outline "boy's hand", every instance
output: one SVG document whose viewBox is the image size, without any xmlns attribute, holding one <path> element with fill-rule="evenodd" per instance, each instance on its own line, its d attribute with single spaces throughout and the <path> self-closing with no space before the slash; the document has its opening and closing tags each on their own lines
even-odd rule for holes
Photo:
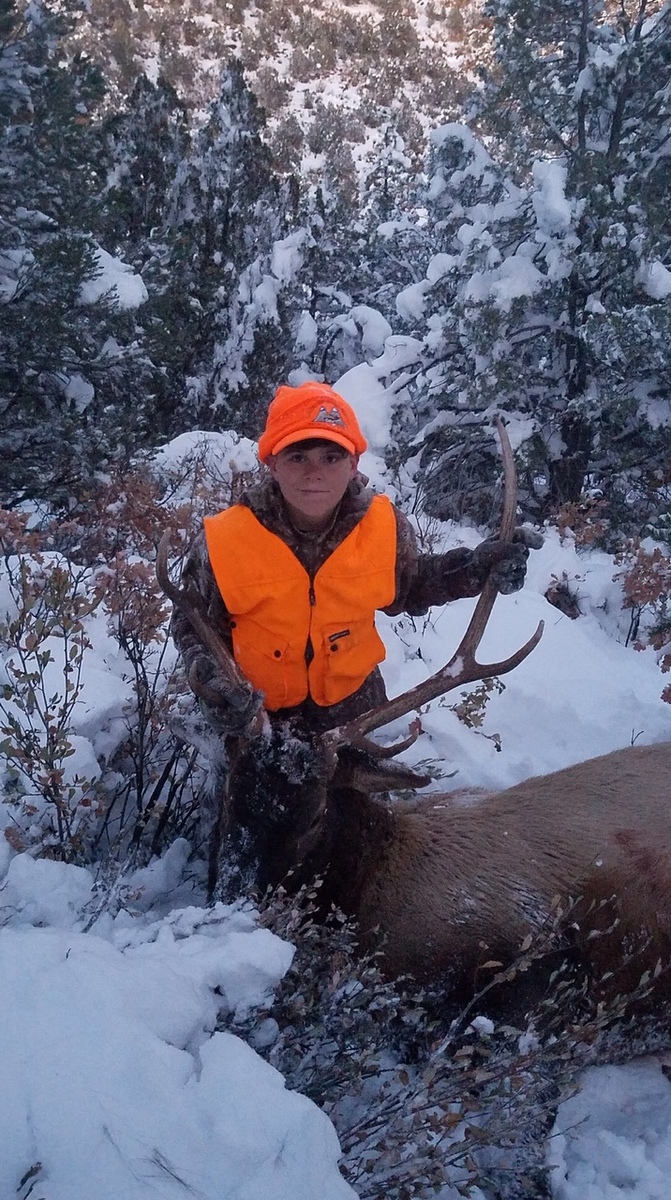
<svg viewBox="0 0 671 1200">
<path fill-rule="evenodd" d="M 189 682 L 198 698 L 201 710 L 211 726 L 220 733 L 242 734 L 247 730 L 255 715 L 263 708 L 263 695 L 255 690 L 250 683 L 234 684 L 223 675 L 212 658 L 207 653 L 202 653 L 194 661 L 189 672 Z"/>
<path fill-rule="evenodd" d="M 544 541 L 542 535 L 535 530 L 525 526 L 516 527 L 510 542 L 502 542 L 496 536 L 486 539 L 473 552 L 473 565 L 483 572 L 483 585 L 488 580 L 492 581 L 500 593 L 505 595 L 513 593 L 523 586 L 529 549 L 540 549 Z"/>
</svg>

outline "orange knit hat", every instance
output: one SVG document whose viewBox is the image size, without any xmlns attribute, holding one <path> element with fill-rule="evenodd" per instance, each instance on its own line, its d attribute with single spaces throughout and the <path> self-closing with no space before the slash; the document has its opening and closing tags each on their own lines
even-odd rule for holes
<svg viewBox="0 0 671 1200">
<path fill-rule="evenodd" d="M 366 450 L 367 444 L 352 408 L 330 385 L 317 382 L 307 382 L 297 387 L 285 386 L 279 387 L 269 407 L 265 428 L 259 440 L 258 453 L 262 462 L 294 443 L 315 438 L 331 441 L 343 447 L 351 454 L 359 454 Z"/>
</svg>

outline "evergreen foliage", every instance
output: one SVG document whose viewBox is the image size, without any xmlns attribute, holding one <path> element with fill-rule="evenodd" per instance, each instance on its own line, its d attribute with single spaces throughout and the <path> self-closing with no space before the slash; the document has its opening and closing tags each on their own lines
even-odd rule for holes
<svg viewBox="0 0 671 1200">
<path fill-rule="evenodd" d="M 137 314 L 137 332 L 149 360 L 160 368 L 153 374 L 147 404 L 151 412 L 152 440 L 158 440 L 175 430 L 177 413 L 184 396 L 184 378 L 192 372 L 201 337 L 201 311 L 189 290 L 190 246 L 184 237 L 177 215 L 177 193 L 191 149 L 191 134 L 188 116 L 174 89 L 160 78 L 155 85 L 143 75 L 139 77 L 123 109 L 107 117 L 101 130 L 105 146 L 106 176 L 98 217 L 100 241 L 140 273 L 148 291 L 148 300 Z"/>
<path fill-rule="evenodd" d="M 448 126 L 434 134 L 428 199 L 438 253 L 431 263 L 426 288 L 427 325 L 425 369 L 417 383 L 418 423 L 437 407 L 443 419 L 427 428 L 422 477 L 433 513 L 484 517 L 479 495 L 485 465 L 475 460 L 467 472 L 474 500 L 465 500 L 463 470 L 449 483 L 453 460 L 463 458 L 472 425 L 500 408 L 514 416 L 525 460 L 526 512 L 537 519 L 578 498 L 586 488 L 606 497 L 615 523 L 640 526 L 663 500 L 670 449 L 668 260 L 671 246 L 667 207 L 659 203 L 668 169 L 670 34 L 671 13 L 666 5 L 652 13 L 645 3 L 608 8 L 594 2 L 529 4 L 524 0 L 489 3 L 498 57 L 474 112 L 480 127 L 488 132 L 492 155 L 466 126 Z"/>
<path fill-rule="evenodd" d="M 198 313 L 200 338 L 192 372 L 186 379 L 187 393 L 182 419 L 198 426 L 218 425 L 256 436 L 276 381 L 287 373 L 289 345 L 280 294 L 283 280 L 273 269 L 273 250 L 285 230 L 279 181 L 272 171 L 270 153 L 260 136 L 264 117 L 247 86 L 240 65 L 234 61 L 224 73 L 220 98 L 211 105 L 206 123 L 196 136 L 193 151 L 176 186 L 174 223 L 188 250 L 183 260 L 184 274 L 176 283 L 189 295 L 191 305 Z"/>
<path fill-rule="evenodd" d="M 154 85 L 145 75 L 140 75 L 122 110 L 114 113 L 105 121 L 102 130 L 105 146 L 106 181 L 98 200 L 97 231 L 109 252 L 121 251 L 128 260 L 143 266 L 152 237 L 169 223 L 176 177 L 188 153 L 190 140 L 187 112 L 173 88 L 160 78 Z"/>
<path fill-rule="evenodd" d="M 95 470 L 188 427 L 231 428 L 254 437 L 277 382 L 307 373 L 332 382 L 366 359 L 399 396 L 391 465 L 407 460 L 429 514 L 488 522 L 497 470 L 494 440 L 483 435 L 493 411 L 507 411 L 519 453 L 524 512 L 534 520 L 578 502 L 584 491 L 605 501 L 611 529 L 663 528 L 667 523 L 670 438 L 668 143 L 669 7 L 662 4 L 492 0 L 485 6 L 494 46 L 480 89 L 468 100 L 468 120 L 434 129 L 425 179 L 418 167 L 405 94 L 357 111 L 315 98 L 308 129 L 299 111 L 290 161 L 300 163 L 304 135 L 314 155 L 309 177 L 295 177 L 268 149 L 274 136 L 237 60 L 224 71 L 218 97 L 197 124 L 171 84 L 142 76 L 114 111 L 100 71 L 83 55 L 65 55 L 63 37 L 83 28 L 62 6 L 32 6 L 28 18 L 13 0 L 0 0 L 0 300 L 3 318 L 0 369 L 5 500 L 41 495 L 64 501 Z M 393 29 L 414 21 L 412 4 L 385 5 L 381 24 L 321 9 L 311 14 L 265 6 L 261 21 L 268 39 L 310 27 L 319 62 L 347 66 L 338 31 L 378 53 L 385 33 L 384 63 L 397 59 Z M 146 290 L 146 302 L 123 309 L 114 293 L 83 304 L 88 282 L 101 270 L 101 248 L 132 270 Z M 377 123 L 377 150 L 365 170 L 353 163 L 370 122 Z M 236 6 L 229 19 L 244 34 L 244 6 Z M 467 5 L 460 18 L 472 30 L 477 22 Z M 392 352 L 382 357 L 389 334 L 397 335 Z M 439 18 L 427 9 L 429 30 Z"/>
<path fill-rule="evenodd" d="M 101 176 L 100 146 L 95 133 L 96 109 L 104 94 L 100 71 L 82 57 L 66 65 L 58 59 L 58 46 L 68 23 L 60 10 L 54 15 L 47 7 L 33 6 L 24 19 L 15 5 L 4 12 L 8 34 L 0 53 L 0 92 L 5 96 L 0 117 L 0 304 L 3 310 L 0 337 L 0 453 L 3 463 L 3 495 L 13 501 L 29 495 L 65 501 L 85 471 L 105 462 L 143 437 L 141 408 L 131 401 L 130 388 L 140 389 L 150 367 L 135 341 L 133 324 L 108 300 L 87 304 L 81 288 L 98 273 L 97 245 L 90 234 Z"/>
</svg>

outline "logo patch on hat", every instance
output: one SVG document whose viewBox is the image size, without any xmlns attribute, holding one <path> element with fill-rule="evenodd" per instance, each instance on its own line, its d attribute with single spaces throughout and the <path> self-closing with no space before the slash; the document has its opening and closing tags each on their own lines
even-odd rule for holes
<svg viewBox="0 0 671 1200">
<path fill-rule="evenodd" d="M 335 405 L 328 411 L 323 405 L 314 419 L 313 423 L 323 423 L 345 427 L 345 423 Z"/>
</svg>

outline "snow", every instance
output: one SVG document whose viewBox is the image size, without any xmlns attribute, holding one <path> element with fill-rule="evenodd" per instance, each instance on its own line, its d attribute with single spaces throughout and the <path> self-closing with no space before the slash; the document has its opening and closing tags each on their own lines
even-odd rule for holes
<svg viewBox="0 0 671 1200">
<path fill-rule="evenodd" d="M 669 1135 L 669 1079 L 662 1071 L 659 1058 L 649 1058 L 623 1066 L 592 1069 L 585 1074 L 580 1093 L 562 1106 L 562 1121 L 549 1145 L 548 1162 L 553 1166 L 554 1200 L 622 1200 L 625 1196 L 634 1200 L 667 1200 L 671 1175 L 671 1139 Z"/>
<path fill-rule="evenodd" d="M 18 854 L 0 838 L 0 1048 L 5 1084 L 0 1102 L 0 1196 L 14 1196 L 31 1168 L 46 1200 L 171 1200 L 189 1193 L 207 1200 L 341 1200 L 356 1195 L 338 1172 L 339 1147 L 333 1126 L 309 1099 L 286 1089 L 281 1076 L 223 1024 L 259 1003 L 271 1019 L 273 991 L 291 963 L 293 948 L 259 925 L 253 910 L 240 905 L 205 907 L 196 884 L 185 884 L 186 843 L 177 841 L 163 858 L 124 879 L 126 900 L 116 916 L 98 910 L 98 884 L 91 870 Z M 651 743 L 668 738 L 669 708 L 659 697 L 665 682 L 652 649 L 638 652 L 625 644 L 628 624 L 614 560 L 603 552 L 577 549 L 572 538 L 547 529 L 543 549 L 531 553 L 523 592 L 498 599 L 479 656 L 484 661 L 503 657 L 529 638 L 542 618 L 546 626 L 540 645 L 489 700 L 481 730 L 466 729 L 446 702 L 437 701 L 421 716 L 424 731 L 405 758 L 409 763 L 431 760 L 456 775 L 433 785 L 434 790 L 472 785 L 500 787 L 637 741 Z M 671 1088 L 658 1057 L 621 1066 L 592 1069 L 583 1076 L 578 1093 L 561 1106 L 548 1148 L 555 1200 L 662 1200 L 667 1196 L 671 1161 Z M 121 728 L 128 690 L 117 648 L 100 617 L 89 617 L 91 644 L 84 658 L 84 692 L 72 715 L 75 758 L 90 773 Z M 384 672 L 390 694 L 407 689 L 450 659 L 474 604 L 461 600 L 424 618 L 379 619 L 387 650 Z M 363 465 L 381 487 L 387 473 L 382 458 L 396 397 L 378 360 L 351 370 L 336 385 L 355 407 L 372 446 Z M 156 456 L 160 474 L 179 481 L 194 452 L 222 477 L 254 465 L 253 443 L 232 434 L 188 433 L 176 439 Z M 572 621 L 547 602 L 544 592 L 555 581 L 565 581 L 578 598 L 582 615 Z M 432 529 L 437 549 L 480 541 L 477 530 L 446 524 Z M 57 691 L 63 667 L 55 653 L 48 686 Z M 0 589 L 0 603 L 5 610 L 11 597 Z"/>
<path fill-rule="evenodd" d="M 78 373 L 68 377 L 68 384 L 65 389 L 65 395 L 67 399 L 72 400 L 78 412 L 84 412 L 95 396 L 95 390 L 92 384 Z"/>
<path fill-rule="evenodd" d="M 304 310 L 301 314 L 300 320 L 296 331 L 294 340 L 296 348 L 308 355 L 313 353 L 318 343 L 319 329 L 317 323 L 312 315 L 308 310 Z"/>
<path fill-rule="evenodd" d="M 444 253 L 440 253 L 432 256 L 427 269 L 427 280 L 431 283 L 435 283 L 451 270 L 458 262 L 458 257 Z"/>
<path fill-rule="evenodd" d="M 305 230 L 300 230 L 273 244 L 271 263 L 273 275 L 281 281 L 288 281 L 297 273 L 302 265 L 304 256 L 304 248 L 307 236 Z"/>
<path fill-rule="evenodd" d="M 651 263 L 643 264 L 639 272 L 639 280 L 642 286 L 649 296 L 656 300 L 663 300 L 671 295 L 671 272 L 661 261 L 657 260 Z"/>
<path fill-rule="evenodd" d="M 401 318 L 409 320 L 420 320 L 424 314 L 427 293 L 431 287 L 428 280 L 411 284 L 397 294 L 395 302 L 396 311 Z"/>
<path fill-rule="evenodd" d="M 464 291 L 465 298 L 476 303 L 482 303 L 490 299 L 504 312 L 509 311 L 514 298 L 534 295 L 544 283 L 544 276 L 525 253 L 520 252 L 504 260 L 500 266 L 485 273 L 474 272 Z"/>
<path fill-rule="evenodd" d="M 534 180 L 538 189 L 533 196 L 533 202 L 540 228 L 552 232 L 559 232 L 569 229 L 573 220 L 573 207 L 566 197 L 565 192 L 567 173 L 567 166 L 558 160 L 544 161 L 535 161 L 532 170 Z"/>
<path fill-rule="evenodd" d="M 392 416 L 393 394 L 385 386 L 372 366 L 363 362 L 349 371 L 338 381 L 336 387 L 342 397 L 355 407 L 359 423 L 374 457 L 379 456 L 389 442 Z M 363 472 L 369 475 L 369 461 L 365 455 L 361 465 Z M 370 469 L 374 469 L 374 464 L 370 463 Z"/>
<path fill-rule="evenodd" d="M 95 274 L 81 285 L 80 297 L 82 304 L 93 304 L 103 298 L 107 299 L 119 310 L 131 310 L 137 308 L 148 299 L 148 293 L 141 276 L 137 275 L 129 265 L 114 257 L 99 246 L 95 253 L 97 268 Z"/>
<path fill-rule="evenodd" d="M 336 1172 L 337 1138 L 327 1118 L 306 1098 L 286 1091 L 280 1075 L 235 1035 L 212 1031 L 221 999 L 233 1010 L 267 995 L 287 967 L 292 951 L 275 937 L 232 912 L 198 913 L 202 926 L 187 909 L 185 933 L 174 918 L 138 929 L 113 928 L 109 938 L 55 928 L 4 927 L 0 941 L 0 990 L 4 1017 L 0 1041 L 5 1080 L 13 1081 L 0 1102 L 0 1195 L 13 1196 L 24 1173 L 40 1161 L 39 1182 L 53 1200 L 95 1196 L 97 1200 L 132 1200 L 159 1195 L 166 1200 L 189 1193 L 214 1198 L 225 1194 L 238 1200 L 337 1200 L 353 1194 Z"/>
<path fill-rule="evenodd" d="M 195 430 L 178 436 L 167 446 L 158 450 L 154 457 L 154 467 L 159 478 L 174 489 L 176 498 L 181 502 L 188 503 L 192 497 L 194 475 L 202 473 L 224 485 L 230 485 L 234 472 L 251 472 L 258 467 L 255 443 L 230 431 L 220 433 Z"/>
</svg>

